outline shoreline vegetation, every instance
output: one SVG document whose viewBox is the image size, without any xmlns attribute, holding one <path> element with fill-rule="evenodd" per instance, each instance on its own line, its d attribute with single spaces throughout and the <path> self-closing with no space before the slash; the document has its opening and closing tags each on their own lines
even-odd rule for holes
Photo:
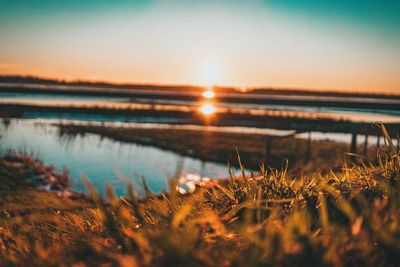
<svg viewBox="0 0 400 267">
<path fill-rule="evenodd" d="M 126 195 L 117 198 L 108 186 L 106 198 L 101 198 L 87 181 L 91 199 L 81 198 L 73 199 L 59 196 L 55 193 L 36 189 L 32 184 L 28 174 L 40 170 L 35 160 L 24 160 L 18 157 L 2 156 L 1 163 L 8 162 L 0 170 L 1 187 L 0 236 L 0 263 L 6 266 L 221 266 L 398 266 L 400 253 L 400 153 L 393 144 L 385 128 L 381 125 L 386 146 L 380 149 L 377 160 L 344 164 L 340 171 L 314 174 L 295 179 L 289 175 L 285 166 L 279 169 L 261 168 L 260 176 L 232 175 L 226 182 L 207 188 L 200 188 L 192 194 L 182 195 L 177 191 L 177 179 L 171 178 L 169 182 L 169 192 L 156 195 L 148 190 L 144 199 L 139 199 L 132 188 L 128 189 Z M 48 174 L 52 168 L 44 166 L 40 169 Z"/>
<path fill-rule="evenodd" d="M 259 171 L 260 164 L 264 163 L 273 168 L 280 168 L 286 159 L 289 163 L 288 170 L 291 174 L 311 174 L 315 172 L 326 173 L 332 169 L 336 170 L 341 168 L 350 149 L 349 144 L 326 140 L 311 140 L 296 138 L 295 136 L 273 137 L 257 134 L 248 134 L 221 132 L 215 132 L 204 130 L 158 129 L 135 128 L 65 124 L 56 124 L 59 130 L 59 136 L 73 138 L 78 135 L 93 134 L 119 141 L 152 146 L 201 160 L 225 164 L 235 167 L 240 167 L 237 157 L 237 151 L 248 169 Z M 367 151 L 369 158 L 374 158 L 376 149 L 370 146 Z M 272 138 L 271 143 L 267 143 L 267 138 Z M 359 146 L 357 151 L 362 151 L 363 147 Z"/>
</svg>

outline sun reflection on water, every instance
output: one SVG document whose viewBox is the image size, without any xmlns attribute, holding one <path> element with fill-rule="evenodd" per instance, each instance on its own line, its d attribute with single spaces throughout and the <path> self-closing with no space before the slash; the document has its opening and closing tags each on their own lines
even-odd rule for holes
<svg viewBox="0 0 400 267">
<path fill-rule="evenodd" d="M 202 95 L 203 97 L 209 99 L 214 98 L 215 95 L 214 90 L 213 92 L 210 88 L 209 90 L 204 91 Z"/>
<path fill-rule="evenodd" d="M 201 106 L 200 110 L 204 115 L 208 116 L 214 113 L 215 113 L 215 109 L 214 105 L 210 104 L 211 103 L 206 103 Z"/>
</svg>

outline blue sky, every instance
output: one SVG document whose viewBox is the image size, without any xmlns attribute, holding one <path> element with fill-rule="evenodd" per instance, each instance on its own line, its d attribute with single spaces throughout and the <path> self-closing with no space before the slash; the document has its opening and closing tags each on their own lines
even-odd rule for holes
<svg viewBox="0 0 400 267">
<path fill-rule="evenodd" d="M 56 78 L 106 80 L 121 82 L 213 84 L 240 86 L 267 86 L 351 90 L 383 91 L 400 92 L 400 1 L 301 1 L 281 0 L 277 1 L 1 1 L 0 18 L 0 74 L 29 74 Z"/>
</svg>

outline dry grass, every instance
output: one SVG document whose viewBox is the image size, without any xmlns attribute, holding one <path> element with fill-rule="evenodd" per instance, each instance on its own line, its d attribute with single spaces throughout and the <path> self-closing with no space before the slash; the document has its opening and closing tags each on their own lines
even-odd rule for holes
<svg viewBox="0 0 400 267">
<path fill-rule="evenodd" d="M 170 193 L 157 196 L 148 191 L 146 199 L 138 199 L 131 187 L 124 197 L 117 198 L 109 187 L 106 200 L 99 197 L 88 182 L 88 188 L 95 204 L 76 211 L 49 212 L 44 215 L 34 213 L 28 218 L 18 214 L 13 215 L 4 208 L 0 224 L 0 261 L 2 265 L 35 266 L 220 266 L 398 266 L 400 261 L 400 164 L 399 153 L 387 138 L 386 150 L 380 152 L 377 164 L 365 160 L 363 164 L 344 166 L 341 173 L 320 174 L 295 180 L 287 176 L 287 169 L 276 170 L 261 168 L 262 175 L 258 177 L 231 174 L 228 183 L 207 189 L 203 188 L 190 195 L 180 195 L 176 189 L 176 179 L 170 179 Z M 382 125 L 383 134 L 387 133 Z"/>
</svg>

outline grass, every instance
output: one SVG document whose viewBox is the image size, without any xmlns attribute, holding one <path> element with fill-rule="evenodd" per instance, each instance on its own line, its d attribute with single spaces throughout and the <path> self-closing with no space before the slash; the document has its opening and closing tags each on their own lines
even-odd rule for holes
<svg viewBox="0 0 400 267">
<path fill-rule="evenodd" d="M 261 175 L 249 177 L 243 173 L 238 175 L 232 172 L 228 182 L 209 188 L 201 188 L 191 195 L 181 195 L 176 191 L 177 179 L 169 179 L 170 190 L 168 194 L 156 195 L 148 191 L 145 199 L 139 199 L 131 186 L 125 196 L 117 198 L 111 188 L 107 188 L 107 199 L 100 198 L 88 181 L 87 185 L 92 197 L 92 202 L 79 208 L 48 212 L 43 215 L 37 213 L 27 217 L 12 212 L 3 207 L 0 223 L 0 264 L 8 266 L 181 266 L 398 266 L 400 261 L 400 154 L 392 144 L 385 128 L 381 126 L 387 141 L 384 150 L 378 153 L 378 161 L 374 163 L 366 160 L 356 165 L 344 165 L 341 172 L 333 172 L 294 179 L 287 175 L 287 168 L 271 169 L 261 166 Z M 2 175 L 2 181 L 9 179 Z"/>
<path fill-rule="evenodd" d="M 27 216 L 37 213 L 41 214 L 59 210 L 67 210 L 84 207 L 87 203 L 81 195 L 63 189 L 69 186 L 68 175 L 65 170 L 61 172 L 57 172 L 53 166 L 47 165 L 36 159 L 33 155 L 22 152 L 15 152 L 9 151 L 0 158 L 0 198 L 1 216 L 9 217 L 12 216 Z M 47 188 L 54 190 L 52 193 L 44 190 L 38 190 L 38 188 Z M 65 195 L 70 197 L 61 197 Z"/>
</svg>

